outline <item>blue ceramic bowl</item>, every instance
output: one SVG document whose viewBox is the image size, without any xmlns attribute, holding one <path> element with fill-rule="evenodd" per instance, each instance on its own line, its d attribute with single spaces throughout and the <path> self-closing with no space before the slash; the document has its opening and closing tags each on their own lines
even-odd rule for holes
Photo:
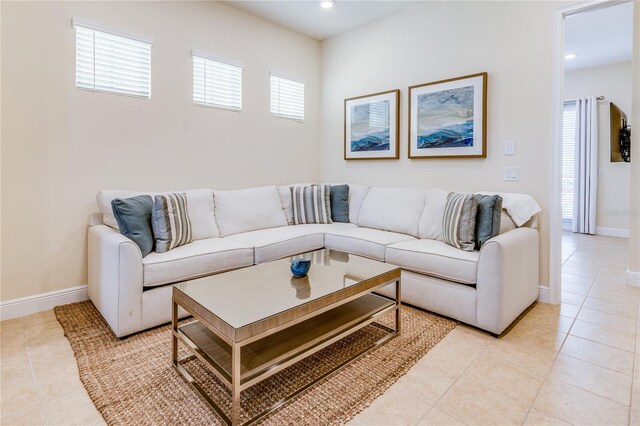
<svg viewBox="0 0 640 426">
<path fill-rule="evenodd" d="M 306 276 L 310 268 L 311 264 L 311 260 L 299 259 L 295 259 L 291 261 L 290 269 L 293 275 L 297 277 L 302 277 Z"/>
</svg>

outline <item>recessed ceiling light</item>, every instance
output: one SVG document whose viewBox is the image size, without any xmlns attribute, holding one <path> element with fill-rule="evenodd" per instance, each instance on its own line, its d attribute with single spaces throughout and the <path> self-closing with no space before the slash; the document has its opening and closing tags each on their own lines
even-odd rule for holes
<svg viewBox="0 0 640 426">
<path fill-rule="evenodd" d="M 565 59 L 573 59 L 577 57 L 577 54 L 573 53 L 568 53 L 565 55 Z"/>
<path fill-rule="evenodd" d="M 335 2 L 334 0 L 322 0 L 320 4 L 322 8 L 328 9 L 333 7 Z"/>
</svg>

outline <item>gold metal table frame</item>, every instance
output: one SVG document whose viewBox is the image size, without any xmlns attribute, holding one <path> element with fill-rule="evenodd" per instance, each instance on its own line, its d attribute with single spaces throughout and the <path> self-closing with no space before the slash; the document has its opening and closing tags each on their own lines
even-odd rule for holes
<svg viewBox="0 0 640 426">
<path fill-rule="evenodd" d="M 348 291 L 337 292 L 281 313 L 282 318 L 272 316 L 239 329 L 234 328 L 175 286 L 172 299 L 172 359 L 174 367 L 182 376 L 202 397 L 227 425 L 251 424 L 277 409 L 287 401 L 398 335 L 401 331 L 401 293 L 400 268 L 385 273 L 365 279 L 350 287 Z M 263 412 L 241 424 L 240 398 L 241 392 L 356 331 L 371 324 L 387 332 L 384 336 L 311 382 L 283 397 Z M 213 400 L 182 364 L 196 357 L 223 383 L 231 390 L 232 402 L 231 416 L 227 415 Z M 395 300 L 373 293 L 381 288 L 395 283 Z M 179 327 L 178 313 L 179 306 L 197 320 Z M 395 329 L 377 322 L 380 317 L 395 310 Z M 178 356 L 178 341 L 190 349 L 190 354 L 182 358 Z M 256 353 L 260 353 L 261 357 L 251 357 Z"/>
</svg>

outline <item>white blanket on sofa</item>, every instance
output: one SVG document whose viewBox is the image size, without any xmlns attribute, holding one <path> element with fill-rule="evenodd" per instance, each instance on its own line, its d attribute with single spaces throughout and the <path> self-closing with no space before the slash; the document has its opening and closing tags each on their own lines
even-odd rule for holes
<svg viewBox="0 0 640 426">
<path fill-rule="evenodd" d="M 518 193 L 499 192 L 487 191 L 480 191 L 479 194 L 492 195 L 500 195 L 503 199 L 502 208 L 505 209 L 511 218 L 518 227 L 522 226 L 527 222 L 535 215 L 541 211 L 541 207 L 537 203 L 530 195 Z"/>
</svg>

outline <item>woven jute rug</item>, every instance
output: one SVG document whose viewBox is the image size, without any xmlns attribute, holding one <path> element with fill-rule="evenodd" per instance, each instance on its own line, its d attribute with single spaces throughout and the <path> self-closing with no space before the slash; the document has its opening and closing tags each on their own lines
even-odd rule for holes
<svg viewBox="0 0 640 426">
<path fill-rule="evenodd" d="M 169 324 L 118 340 L 90 301 L 55 307 L 55 313 L 72 347 L 78 364 L 81 380 L 94 403 L 109 425 L 219 425 L 222 421 L 171 365 L 171 332 Z M 456 326 L 456 322 L 418 309 L 402 306 L 402 334 L 398 336 L 303 392 L 260 421 L 261 424 L 312 425 L 344 424 L 365 408 L 403 375 L 424 355 Z M 318 377 L 360 349 L 381 337 L 380 327 L 368 326 L 307 358 L 241 393 L 244 420 L 248 420 L 294 390 Z M 209 394 L 226 412 L 230 412 L 230 392 L 197 360 L 186 362 L 185 367 L 203 386 Z M 391 313 L 380 321 L 392 327 L 394 318 Z M 180 355 L 187 354 L 183 347 Z"/>
</svg>

